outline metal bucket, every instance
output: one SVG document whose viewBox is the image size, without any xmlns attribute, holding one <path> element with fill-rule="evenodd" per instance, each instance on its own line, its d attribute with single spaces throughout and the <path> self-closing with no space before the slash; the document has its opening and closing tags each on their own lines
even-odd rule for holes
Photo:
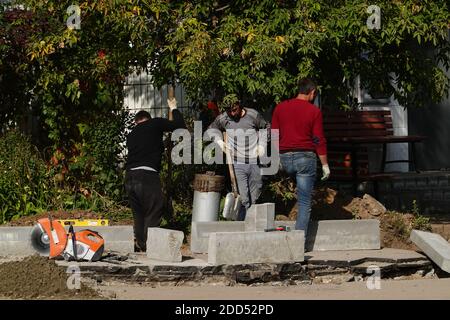
<svg viewBox="0 0 450 320">
<path fill-rule="evenodd" d="M 208 172 L 205 174 L 196 174 L 194 180 L 194 192 L 192 216 L 192 222 L 207 221 L 218 221 L 221 192 L 224 186 L 224 176 L 215 176 L 214 172 Z"/>
</svg>

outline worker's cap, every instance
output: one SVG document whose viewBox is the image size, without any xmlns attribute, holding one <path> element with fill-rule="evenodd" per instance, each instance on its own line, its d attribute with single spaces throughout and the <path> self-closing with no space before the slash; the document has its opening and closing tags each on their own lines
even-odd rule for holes
<svg viewBox="0 0 450 320">
<path fill-rule="evenodd" d="M 228 111 L 232 108 L 237 105 L 240 105 L 241 103 L 237 95 L 235 94 L 227 94 L 219 104 L 219 107 L 221 111 Z"/>
</svg>

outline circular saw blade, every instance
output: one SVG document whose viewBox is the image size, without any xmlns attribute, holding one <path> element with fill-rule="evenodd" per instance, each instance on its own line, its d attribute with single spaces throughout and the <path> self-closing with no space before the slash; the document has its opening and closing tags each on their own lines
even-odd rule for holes
<svg viewBox="0 0 450 320">
<path fill-rule="evenodd" d="M 45 256 L 49 256 L 50 252 L 50 241 L 49 237 L 45 231 L 39 226 L 41 225 L 35 225 L 31 233 L 31 242 L 32 246 L 40 255 Z"/>
</svg>

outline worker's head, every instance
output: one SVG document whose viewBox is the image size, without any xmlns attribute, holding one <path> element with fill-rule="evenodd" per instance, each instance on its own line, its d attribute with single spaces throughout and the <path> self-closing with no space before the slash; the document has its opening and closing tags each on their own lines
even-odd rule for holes
<svg viewBox="0 0 450 320">
<path fill-rule="evenodd" d="M 304 100 L 306 100 L 310 102 L 313 102 L 317 94 L 317 87 L 316 83 L 312 80 L 308 78 L 303 78 L 305 79 L 301 79 L 298 83 L 298 97 Z"/>
<path fill-rule="evenodd" d="M 230 118 L 231 118 L 235 121 L 239 121 L 241 117 L 242 113 L 242 107 L 239 102 L 240 101 L 238 101 L 233 103 L 227 108 L 227 112 Z"/>
<path fill-rule="evenodd" d="M 135 124 L 138 124 L 148 120 L 151 119 L 151 116 L 148 111 L 142 110 L 138 112 L 137 112 L 134 118 Z"/>
</svg>

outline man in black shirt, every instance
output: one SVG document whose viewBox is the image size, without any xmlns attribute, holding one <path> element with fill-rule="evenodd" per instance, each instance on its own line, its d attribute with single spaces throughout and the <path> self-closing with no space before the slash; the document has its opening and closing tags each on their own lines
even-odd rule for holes
<svg viewBox="0 0 450 320">
<path fill-rule="evenodd" d="M 162 152 L 164 151 L 163 140 L 163 132 L 171 132 L 179 128 L 185 128 L 185 123 L 181 113 L 176 108 L 176 100 L 172 99 L 167 101 L 174 120 L 170 120 L 163 118 L 152 118 L 148 112 L 141 110 L 135 116 L 135 121 L 136 125 L 127 137 L 128 157 L 126 167 L 125 187 L 133 213 L 134 219 L 135 252 L 146 252 L 147 232 L 149 227 L 159 227 L 163 213 L 163 196 L 159 174 L 161 164 Z"/>
</svg>

